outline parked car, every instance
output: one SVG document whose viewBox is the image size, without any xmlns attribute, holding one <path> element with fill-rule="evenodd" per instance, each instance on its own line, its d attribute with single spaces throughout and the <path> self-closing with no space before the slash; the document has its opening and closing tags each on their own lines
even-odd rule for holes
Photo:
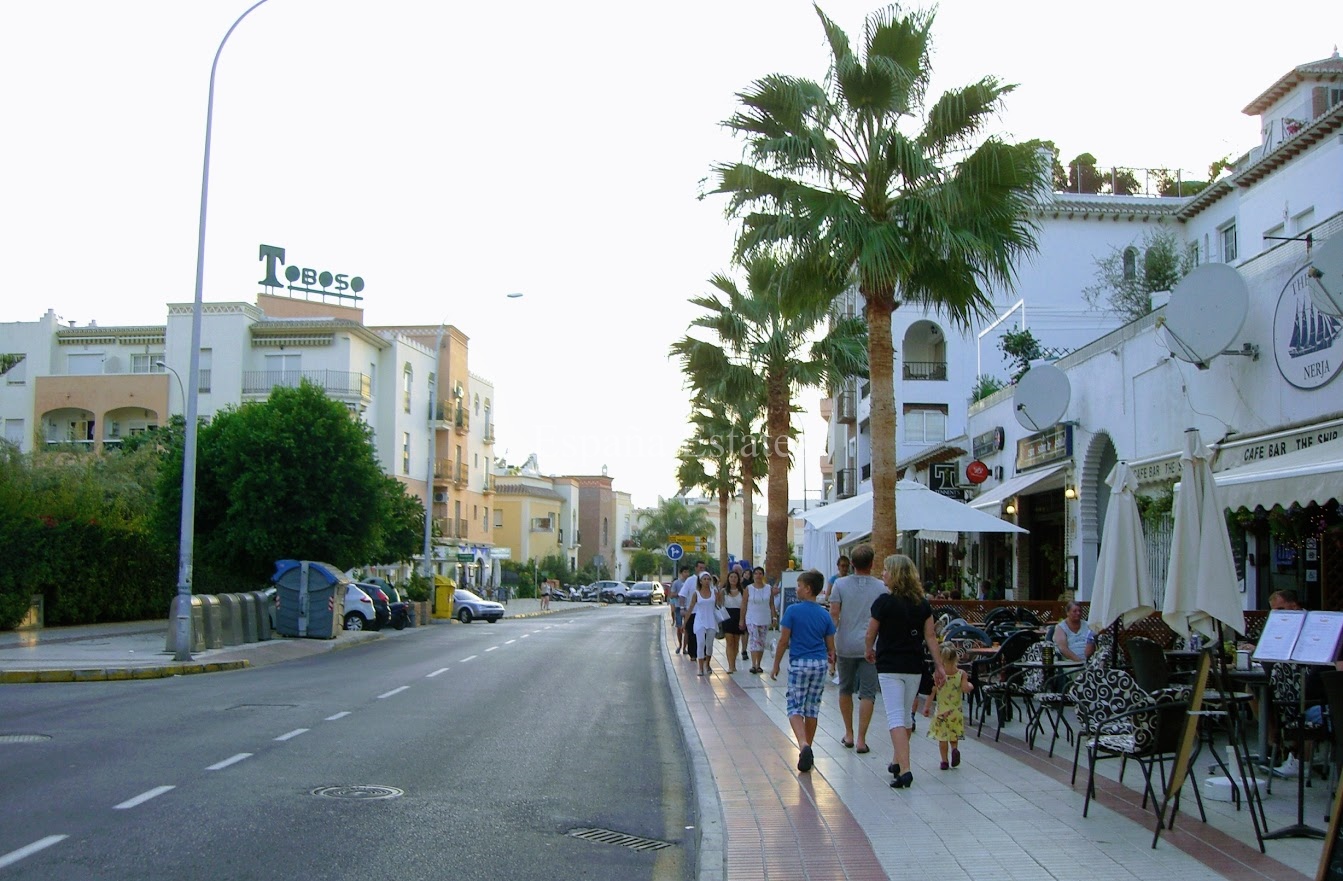
<svg viewBox="0 0 1343 881">
<path fill-rule="evenodd" d="M 379 629 L 378 613 L 372 598 L 367 592 L 354 582 L 349 582 L 346 588 L 345 602 L 344 629 L 352 631 Z"/>
<path fill-rule="evenodd" d="M 369 582 L 356 582 L 357 586 L 369 595 L 373 603 L 376 619 L 376 629 L 380 629 L 391 621 L 391 606 L 390 597 L 379 585 Z"/>
<path fill-rule="evenodd" d="M 396 630 L 415 625 L 413 608 L 407 597 L 403 596 L 391 583 L 381 578 L 370 578 L 368 582 L 381 588 L 386 595 L 389 601 L 390 623 Z"/>
<path fill-rule="evenodd" d="M 505 615 L 505 608 L 502 604 L 484 599 L 467 589 L 459 587 L 454 590 L 453 597 L 453 604 L 456 618 L 462 623 L 467 624 L 478 618 L 482 618 L 492 624 L 496 622 Z"/>
<path fill-rule="evenodd" d="M 601 602 L 624 604 L 626 601 L 629 588 L 625 582 L 610 580 L 602 580 L 589 585 L 585 592 L 584 600 L 589 599 L 589 591 Z"/>
<path fill-rule="evenodd" d="M 655 603 L 659 604 L 665 602 L 666 597 L 664 588 L 659 582 L 641 581 L 633 584 L 630 588 L 626 599 L 629 604 L 645 604 L 650 605 Z"/>
</svg>

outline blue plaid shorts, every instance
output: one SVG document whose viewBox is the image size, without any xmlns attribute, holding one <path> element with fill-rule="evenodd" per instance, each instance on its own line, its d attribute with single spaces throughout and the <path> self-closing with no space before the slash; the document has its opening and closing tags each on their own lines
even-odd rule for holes
<svg viewBox="0 0 1343 881">
<path fill-rule="evenodd" d="M 828 672 L 828 662 L 824 659 L 790 659 L 788 675 L 787 715 L 817 718 Z"/>
</svg>

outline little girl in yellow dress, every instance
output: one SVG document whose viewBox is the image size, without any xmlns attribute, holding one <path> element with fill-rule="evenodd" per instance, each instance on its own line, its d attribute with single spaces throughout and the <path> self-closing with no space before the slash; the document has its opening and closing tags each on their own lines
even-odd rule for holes
<svg viewBox="0 0 1343 881">
<path fill-rule="evenodd" d="M 963 671 L 957 669 L 958 654 L 955 646 L 943 645 L 940 652 L 943 670 L 958 670 L 947 676 L 943 684 L 935 689 L 932 695 L 925 699 L 923 714 L 927 718 L 936 704 L 936 713 L 930 725 L 928 736 L 938 741 L 941 758 L 940 768 L 944 771 L 959 766 L 961 758 L 957 744 L 964 734 L 963 695 L 972 691 L 974 687 Z M 950 748 L 950 760 L 948 754 Z"/>
</svg>

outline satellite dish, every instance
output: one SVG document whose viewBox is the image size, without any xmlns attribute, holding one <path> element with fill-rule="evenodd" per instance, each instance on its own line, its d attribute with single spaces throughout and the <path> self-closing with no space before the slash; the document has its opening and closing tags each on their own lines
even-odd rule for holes
<svg viewBox="0 0 1343 881">
<path fill-rule="evenodd" d="M 1069 404 L 1071 392 L 1069 379 L 1061 369 L 1050 363 L 1039 362 L 1033 365 L 1016 383 L 1013 401 L 1016 418 L 1023 427 L 1031 431 L 1042 431 L 1057 423 L 1063 416 Z"/>
<path fill-rule="evenodd" d="M 1308 275 L 1311 281 L 1311 289 L 1312 299 L 1317 309 L 1333 317 L 1343 317 L 1343 236 L 1336 236 L 1312 253 Z"/>
<path fill-rule="evenodd" d="M 1248 310 L 1249 300 L 1248 288 L 1238 271 L 1229 265 L 1214 263 L 1195 268 L 1175 286 L 1165 310 L 1164 326 L 1173 356 L 1205 369 L 1213 358 L 1222 353 L 1233 343 L 1243 327 Z"/>
</svg>

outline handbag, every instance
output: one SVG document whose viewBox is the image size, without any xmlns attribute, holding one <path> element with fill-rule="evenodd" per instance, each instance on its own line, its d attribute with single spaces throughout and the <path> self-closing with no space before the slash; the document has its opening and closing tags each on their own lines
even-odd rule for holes
<svg viewBox="0 0 1343 881">
<path fill-rule="evenodd" d="M 719 626 L 720 634 L 722 630 L 722 624 L 731 618 L 730 614 L 726 608 L 715 606 L 714 609 L 714 617 Z"/>
<path fill-rule="evenodd" d="M 715 639 L 725 639 L 725 634 L 723 624 L 724 623 L 720 621 L 717 626 L 715 634 Z"/>
</svg>

